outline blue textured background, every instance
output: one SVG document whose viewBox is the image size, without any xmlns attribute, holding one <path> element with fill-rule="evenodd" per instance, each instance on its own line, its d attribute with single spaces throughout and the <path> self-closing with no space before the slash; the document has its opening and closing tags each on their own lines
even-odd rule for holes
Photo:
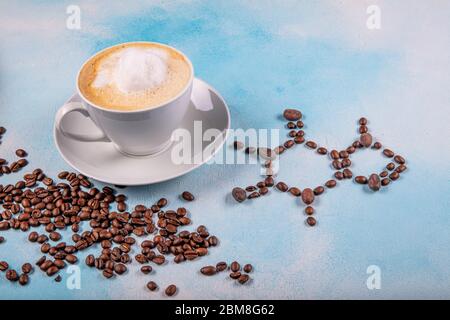
<svg viewBox="0 0 450 320">
<path fill-rule="evenodd" d="M 131 204 L 150 203 L 167 194 L 173 207 L 181 204 L 176 195 L 187 189 L 192 190 L 199 200 L 188 205 L 194 225 L 204 224 L 221 239 L 220 246 L 211 250 L 208 256 L 191 263 L 158 267 L 153 275 L 140 275 L 135 263 L 127 276 L 108 281 L 82 264 L 82 290 L 68 290 L 63 283 L 57 284 L 36 271 L 27 287 L 10 284 L 0 274 L 0 298 L 80 299 L 117 298 L 162 299 L 162 293 L 149 293 L 144 285 L 150 278 L 162 286 L 175 283 L 181 288 L 176 298 L 340 298 L 450 298 L 449 131 L 450 75 L 450 3 L 445 1 L 196 1 L 76 1 L 2 1 L 0 5 L 0 124 L 8 129 L 0 146 L 0 156 L 12 160 L 14 148 L 25 147 L 29 152 L 30 168 L 41 167 L 51 176 L 68 167 L 56 151 L 51 137 L 54 113 L 74 91 L 74 78 L 81 63 L 98 50 L 117 43 L 134 40 L 149 40 L 167 43 L 184 51 L 193 61 L 198 76 L 213 85 L 226 98 L 231 110 L 233 128 L 277 128 L 281 126 L 278 116 L 284 106 L 297 106 L 304 112 L 308 136 L 330 148 L 343 148 L 356 138 L 356 120 L 363 115 L 369 118 L 371 132 L 384 144 L 408 158 L 408 171 L 386 190 L 372 195 L 348 180 L 321 198 L 316 205 L 319 224 L 316 228 L 305 228 L 303 207 L 286 194 L 276 194 L 238 205 L 227 195 L 233 186 L 244 186 L 256 182 L 258 167 L 241 165 L 207 165 L 183 177 L 157 185 L 126 189 Z M 333 175 L 327 160 L 298 147 L 287 154 L 281 165 L 280 178 L 291 185 L 314 186 Z M 211 278 L 200 277 L 197 270 L 207 263 L 235 259 L 255 265 L 252 284 L 241 287 L 222 274 Z M 17 269 L 25 261 L 35 261 L 40 255 L 37 245 L 22 246 L 27 234 L 9 231 L 2 233 L 8 240 L 0 246 L 0 256 Z M 354 173 L 367 174 L 381 169 L 387 160 L 369 151 L 352 156 Z M 81 30 L 68 30 L 66 8 L 71 3 L 81 7 Z M 377 3 L 381 9 L 381 30 L 368 30 L 366 7 Z M 368 290 L 366 269 L 370 265 L 380 266 L 382 285 L 381 290 Z M 21 174 L 0 177 L 0 184 L 17 181 Z"/>
</svg>

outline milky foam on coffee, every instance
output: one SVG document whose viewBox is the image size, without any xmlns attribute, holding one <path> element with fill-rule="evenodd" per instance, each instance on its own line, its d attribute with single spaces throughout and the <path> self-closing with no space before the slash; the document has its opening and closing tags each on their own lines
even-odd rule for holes
<svg viewBox="0 0 450 320">
<path fill-rule="evenodd" d="M 157 44 L 141 43 L 133 43 L 111 48 L 93 57 L 83 68 L 80 74 L 79 84 L 82 94 L 93 103 L 109 109 L 126 110 L 136 110 L 159 105 L 178 95 L 185 87 L 190 78 L 191 72 L 189 65 L 183 56 L 174 50 Z"/>
</svg>

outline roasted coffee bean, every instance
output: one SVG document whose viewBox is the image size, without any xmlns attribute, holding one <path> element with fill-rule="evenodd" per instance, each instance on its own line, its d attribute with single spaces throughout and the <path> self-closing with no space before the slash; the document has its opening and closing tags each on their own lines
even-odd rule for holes
<svg viewBox="0 0 450 320">
<path fill-rule="evenodd" d="M 394 157 L 394 152 L 389 149 L 385 149 L 384 148 L 383 153 L 386 157 L 390 158 Z"/>
<path fill-rule="evenodd" d="M 0 135 L 2 135 L 6 132 L 6 128 L 2 126 L 0 126 Z"/>
<path fill-rule="evenodd" d="M 15 282 L 19 280 L 19 276 L 18 274 L 15 270 L 11 269 L 6 271 L 6 279 L 12 282 Z"/>
<path fill-rule="evenodd" d="M 266 177 L 264 181 L 267 188 L 268 187 L 272 187 L 274 184 L 274 179 L 271 177 Z"/>
<path fill-rule="evenodd" d="M 0 244 L 4 242 L 5 240 L 6 239 L 2 236 L 0 236 Z"/>
<path fill-rule="evenodd" d="M 254 267 L 250 264 L 245 264 L 243 268 L 243 270 L 247 273 L 248 273 L 252 272 L 253 268 Z"/>
<path fill-rule="evenodd" d="M 368 122 L 366 118 L 365 117 L 361 117 L 358 122 L 360 126 L 361 125 L 367 125 Z"/>
<path fill-rule="evenodd" d="M 301 144 L 305 142 L 305 138 L 302 136 L 296 136 L 294 139 L 294 143 L 297 144 Z"/>
<path fill-rule="evenodd" d="M 374 149 L 378 150 L 382 148 L 382 144 L 379 142 L 375 142 L 372 147 Z"/>
<path fill-rule="evenodd" d="M 58 267 L 53 265 L 54 266 L 50 266 L 46 271 L 47 276 L 49 276 L 49 277 L 54 275 L 55 274 L 59 271 L 59 268 Z"/>
<path fill-rule="evenodd" d="M 403 164 L 402 164 L 398 166 L 395 170 L 397 173 L 401 173 L 407 169 L 407 167 Z"/>
<path fill-rule="evenodd" d="M 285 109 L 283 113 L 284 118 L 289 121 L 296 121 L 301 119 L 302 118 L 302 114 L 299 110 L 293 109 Z"/>
<path fill-rule="evenodd" d="M 367 184 L 368 181 L 366 177 L 364 176 L 356 176 L 354 180 L 356 183 L 361 184 Z"/>
<path fill-rule="evenodd" d="M 351 179 L 353 175 L 352 171 L 350 169 L 346 168 L 343 170 L 343 174 L 344 178 L 349 179 Z"/>
<path fill-rule="evenodd" d="M 232 193 L 233 198 L 238 202 L 242 202 L 247 198 L 246 191 L 243 189 L 238 187 L 234 187 L 236 188 L 233 188 Z"/>
<path fill-rule="evenodd" d="M 234 141 L 233 144 L 234 149 L 239 150 L 243 149 L 244 148 L 244 144 L 242 142 L 238 141 Z"/>
<path fill-rule="evenodd" d="M 338 170 L 342 169 L 342 165 L 341 161 L 337 160 L 333 160 L 332 163 L 333 168 L 337 170 Z"/>
<path fill-rule="evenodd" d="M 58 275 L 54 278 L 55 282 L 57 282 L 58 283 L 62 281 L 62 277 L 59 275 Z"/>
<path fill-rule="evenodd" d="M 237 271 L 235 272 L 231 272 L 229 276 L 233 279 L 237 279 L 241 276 L 241 272 Z"/>
<path fill-rule="evenodd" d="M 390 171 L 394 170 L 395 166 L 396 165 L 392 162 L 391 162 L 386 165 L 386 169 L 388 169 Z"/>
<path fill-rule="evenodd" d="M 310 215 L 314 214 L 314 208 L 310 206 L 307 206 L 305 209 L 305 213 L 308 215 Z"/>
<path fill-rule="evenodd" d="M 288 140 L 286 141 L 285 141 L 283 145 L 286 149 L 290 149 L 291 148 L 295 145 L 295 141 L 293 140 Z"/>
<path fill-rule="evenodd" d="M 0 230 L 8 230 L 10 227 L 10 223 L 7 221 L 3 221 L 1 222 L 0 223 Z"/>
<path fill-rule="evenodd" d="M 302 192 L 301 197 L 302 201 L 307 205 L 309 205 L 313 203 L 315 198 L 313 190 L 309 188 L 305 188 Z"/>
<path fill-rule="evenodd" d="M 371 146 L 372 144 L 372 139 L 373 141 L 371 134 L 367 133 L 364 133 L 360 135 L 360 143 L 366 148 Z"/>
<path fill-rule="evenodd" d="M 29 276 L 26 274 L 22 274 L 20 275 L 18 280 L 20 285 L 24 286 L 28 284 L 29 280 Z"/>
<path fill-rule="evenodd" d="M 339 152 L 336 150 L 332 150 L 330 153 L 330 157 L 335 160 L 339 159 Z"/>
<path fill-rule="evenodd" d="M 348 154 L 353 154 L 356 150 L 356 148 L 352 146 L 349 146 L 346 150 Z"/>
<path fill-rule="evenodd" d="M 46 260 L 46 258 L 47 257 L 43 256 L 36 262 L 36 265 L 40 267 Z"/>
<path fill-rule="evenodd" d="M 362 134 L 367 133 L 368 131 L 368 127 L 364 125 L 361 125 L 359 128 L 359 133 Z"/>
<path fill-rule="evenodd" d="M 260 195 L 264 195 L 268 193 L 269 189 L 266 187 L 261 187 L 259 191 Z"/>
<path fill-rule="evenodd" d="M 254 147 L 249 147 L 245 148 L 245 153 L 250 154 L 254 154 L 256 152 L 256 148 Z"/>
<path fill-rule="evenodd" d="M 24 265 L 23 263 L 21 270 L 22 268 L 22 272 L 26 274 L 30 273 L 33 269 L 32 265 L 29 263 L 25 263 Z"/>
<path fill-rule="evenodd" d="M 168 202 L 166 198 L 162 198 L 158 200 L 156 205 L 160 208 L 161 208 L 165 207 L 168 203 Z"/>
<path fill-rule="evenodd" d="M 325 190 L 323 186 L 319 186 L 317 187 L 313 190 L 314 194 L 315 195 L 317 196 L 322 194 Z"/>
<path fill-rule="evenodd" d="M 276 185 L 276 187 L 279 191 L 284 192 L 286 192 L 289 188 L 286 183 L 282 182 L 278 182 Z"/>
<path fill-rule="evenodd" d="M 394 171 L 389 175 L 389 178 L 394 181 L 398 179 L 400 176 L 398 172 Z"/>
<path fill-rule="evenodd" d="M 368 185 L 370 189 L 374 191 L 378 191 L 379 190 L 381 186 L 381 182 L 379 176 L 376 174 L 371 174 L 369 177 L 368 181 Z"/>
<path fill-rule="evenodd" d="M 208 276 L 212 276 L 212 275 L 216 274 L 216 267 L 210 265 L 208 266 L 202 267 L 200 270 L 200 272 L 204 275 Z"/>
<path fill-rule="evenodd" d="M 394 161 L 398 163 L 399 164 L 404 164 L 406 162 L 404 158 L 402 156 L 398 155 L 397 155 L 394 157 Z"/>
<path fill-rule="evenodd" d="M 334 188 L 337 184 L 337 182 L 335 180 L 331 179 L 332 180 L 328 180 L 325 184 L 326 187 L 332 189 L 330 188 Z"/>
<path fill-rule="evenodd" d="M 5 261 L 0 261 L 0 271 L 5 271 L 9 268 L 9 264 Z"/>
<path fill-rule="evenodd" d="M 216 272 L 220 272 L 225 270 L 229 267 L 228 266 L 226 262 L 220 262 L 216 264 Z"/>
<path fill-rule="evenodd" d="M 311 141 L 307 141 L 305 144 L 306 146 L 312 149 L 316 149 L 317 148 L 317 144 L 315 142 Z"/>
<path fill-rule="evenodd" d="M 158 265 L 160 265 L 164 264 L 165 260 L 165 257 L 162 255 L 159 255 L 155 256 L 152 260 L 152 262 Z M 198 257 L 198 254 L 197 255 Z"/>
<path fill-rule="evenodd" d="M 195 198 L 193 194 L 187 191 L 184 191 L 182 194 L 182 198 L 187 201 L 193 201 Z"/>
<path fill-rule="evenodd" d="M 135 259 L 138 263 L 143 264 L 147 263 L 148 261 L 147 257 L 145 255 L 141 254 L 137 254 L 135 257 Z"/>
<path fill-rule="evenodd" d="M 71 254 L 68 254 L 65 258 L 66 261 L 71 264 L 75 264 L 78 260 L 78 259 L 75 255 Z"/>
<path fill-rule="evenodd" d="M 250 278 L 249 275 L 245 274 L 243 274 L 238 278 L 238 282 L 241 284 L 244 284 L 249 281 Z"/>
<path fill-rule="evenodd" d="M 61 239 L 61 235 L 57 232 L 52 232 L 49 234 L 49 238 L 53 241 L 59 241 Z"/>
<path fill-rule="evenodd" d="M 108 279 L 112 278 L 114 275 L 113 270 L 109 269 L 104 269 L 102 272 L 103 276 Z"/>
<path fill-rule="evenodd" d="M 390 179 L 388 178 L 383 178 L 381 181 L 381 185 L 383 186 L 387 186 L 390 182 Z"/>
<path fill-rule="evenodd" d="M 147 286 L 147 287 L 150 291 L 154 291 L 158 288 L 157 284 L 153 281 L 149 281 L 146 286 Z"/>
<path fill-rule="evenodd" d="M 326 155 L 327 153 L 327 149 L 323 147 L 319 147 L 317 150 L 317 154 L 318 153 L 322 155 Z"/>
<path fill-rule="evenodd" d="M 310 226 L 315 226 L 316 224 L 317 223 L 315 218 L 313 217 L 309 217 L 306 219 L 306 223 Z"/>
<path fill-rule="evenodd" d="M 142 266 L 140 270 L 141 270 L 142 273 L 147 274 L 151 273 L 153 269 L 152 268 L 150 265 L 145 265 L 147 266 Z"/>
<path fill-rule="evenodd" d="M 17 149 L 15 152 L 15 153 L 18 157 L 22 157 L 22 158 L 27 156 L 27 152 L 25 150 L 21 149 Z"/>
<path fill-rule="evenodd" d="M 378 175 L 382 178 L 383 178 L 387 177 L 389 173 L 387 173 L 389 172 L 385 170 L 383 171 Z"/>
<path fill-rule="evenodd" d="M 296 123 L 297 127 L 299 128 L 303 128 L 304 127 L 304 123 L 300 120 L 299 119 Z"/>
<path fill-rule="evenodd" d="M 95 264 L 95 257 L 91 254 L 87 256 L 85 260 L 86 265 L 91 266 L 89 267 L 93 267 Z"/>
<path fill-rule="evenodd" d="M 339 157 L 343 159 L 345 159 L 349 157 L 349 155 L 347 151 L 343 150 L 339 152 Z"/>
<path fill-rule="evenodd" d="M 255 191 L 256 192 L 253 192 L 248 195 L 248 199 L 252 199 L 260 197 L 260 193 Z"/>
<path fill-rule="evenodd" d="M 351 165 L 351 160 L 348 158 L 346 158 L 342 160 L 341 163 L 341 164 L 343 168 L 348 167 L 352 166 Z"/>
<path fill-rule="evenodd" d="M 248 192 L 252 192 L 258 189 L 256 188 L 258 187 L 252 186 L 248 186 L 244 189 Z"/>
<path fill-rule="evenodd" d="M 239 263 L 237 261 L 233 261 L 230 266 L 231 271 L 235 272 L 239 271 L 241 267 Z"/>
<path fill-rule="evenodd" d="M 289 121 L 286 125 L 287 128 L 290 129 L 295 129 L 297 127 L 295 123 L 291 121 Z"/>
<path fill-rule="evenodd" d="M 299 188 L 295 187 L 292 187 L 288 189 L 289 193 L 293 194 L 292 195 L 297 197 L 301 195 L 301 190 Z"/>
<path fill-rule="evenodd" d="M 114 271 L 119 275 L 120 275 L 124 274 L 127 270 L 127 268 L 125 264 L 121 263 L 118 263 L 114 265 Z"/>
<path fill-rule="evenodd" d="M 288 136 L 293 138 L 294 137 L 297 135 L 297 131 L 296 130 L 292 130 L 288 132 Z"/>
<path fill-rule="evenodd" d="M 172 284 L 168 286 L 165 291 L 165 294 L 170 297 L 171 296 L 173 296 L 177 291 L 177 287 L 174 285 Z"/>
</svg>

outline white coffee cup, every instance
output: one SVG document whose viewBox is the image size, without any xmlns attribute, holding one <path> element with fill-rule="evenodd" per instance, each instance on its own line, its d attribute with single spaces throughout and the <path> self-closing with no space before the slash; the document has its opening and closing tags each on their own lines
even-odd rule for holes
<svg viewBox="0 0 450 320">
<path fill-rule="evenodd" d="M 133 111 L 124 111 L 104 108 L 100 106 L 96 105 L 85 98 L 79 88 L 79 81 L 80 73 L 84 65 L 90 61 L 93 57 L 102 52 L 111 48 L 107 48 L 88 58 L 78 72 L 76 84 L 78 94 L 81 98 L 81 102 L 70 102 L 61 107 L 57 112 L 55 120 L 55 124 L 56 128 L 65 135 L 78 140 L 87 141 L 110 141 L 120 151 L 126 154 L 139 156 L 153 154 L 162 150 L 169 146 L 172 133 L 180 124 L 188 109 L 190 101 L 194 76 L 194 71 L 191 61 L 182 53 L 178 50 L 166 45 L 159 44 L 177 52 L 184 57 L 189 66 L 191 71 L 189 81 L 182 91 L 175 97 L 159 105 Z M 69 132 L 65 131 L 62 125 L 64 117 L 70 113 L 75 111 L 81 113 L 92 120 L 99 129 L 97 132 Z M 151 44 L 154 42 L 138 42 Z M 120 46 L 125 44 L 120 44 L 112 47 Z"/>
</svg>

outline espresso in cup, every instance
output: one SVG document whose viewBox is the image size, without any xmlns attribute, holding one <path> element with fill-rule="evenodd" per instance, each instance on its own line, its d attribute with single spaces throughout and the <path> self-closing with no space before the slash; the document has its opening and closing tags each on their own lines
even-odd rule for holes
<svg viewBox="0 0 450 320">
<path fill-rule="evenodd" d="M 156 43 L 136 43 L 124 44 L 109 48 L 92 57 L 81 69 L 78 79 L 78 87 L 83 96 L 93 104 L 106 109 L 122 111 L 133 111 L 160 106 L 176 97 L 185 89 L 192 77 L 192 67 L 183 54 L 167 46 Z"/>
</svg>

